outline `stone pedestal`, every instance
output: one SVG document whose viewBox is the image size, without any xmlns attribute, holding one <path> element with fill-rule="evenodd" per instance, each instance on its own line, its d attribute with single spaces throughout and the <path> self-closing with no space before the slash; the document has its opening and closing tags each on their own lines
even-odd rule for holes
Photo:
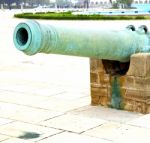
<svg viewBox="0 0 150 143">
<path fill-rule="evenodd" d="M 90 59 L 90 67 L 91 87 L 91 104 L 94 105 L 101 105 L 118 109 L 120 109 L 138 112 L 145 113 L 149 113 L 150 111 L 150 54 L 144 53 L 144 54 L 142 53 L 138 54 L 132 55 L 130 62 L 130 66 L 128 72 L 123 76 L 112 76 L 106 73 L 101 60 L 94 59 Z"/>
</svg>

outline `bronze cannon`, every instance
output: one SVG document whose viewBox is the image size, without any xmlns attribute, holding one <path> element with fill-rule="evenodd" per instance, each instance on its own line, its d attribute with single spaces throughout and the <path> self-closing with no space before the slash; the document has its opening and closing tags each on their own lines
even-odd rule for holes
<svg viewBox="0 0 150 143">
<path fill-rule="evenodd" d="M 131 25 L 127 26 L 124 30 L 117 31 L 115 30 L 109 31 L 111 30 L 103 30 L 99 28 L 92 27 L 86 28 L 81 28 L 75 27 L 73 28 L 68 26 L 44 25 L 32 20 L 31 20 L 18 24 L 15 29 L 13 37 L 14 43 L 16 48 L 21 51 L 28 55 L 33 55 L 37 53 L 59 54 L 66 55 L 86 57 L 93 58 L 102 59 L 105 67 L 106 71 L 112 75 L 117 73 L 117 70 L 113 67 L 109 66 L 115 63 L 121 72 L 126 70 L 129 64 L 130 58 L 132 54 L 143 52 L 150 52 L 150 35 L 146 26 L 140 26 L 137 30 Z M 110 64 L 104 64 L 108 62 Z M 125 62 L 125 67 L 124 65 Z"/>
</svg>

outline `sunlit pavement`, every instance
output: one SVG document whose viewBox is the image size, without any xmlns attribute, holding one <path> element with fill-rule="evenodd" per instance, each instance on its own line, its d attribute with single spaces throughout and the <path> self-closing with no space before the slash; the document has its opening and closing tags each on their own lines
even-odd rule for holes
<svg viewBox="0 0 150 143">
<path fill-rule="evenodd" d="M 24 21 L 24 19 L 19 19 L 13 18 L 14 11 L 0 11 L 1 22 L 0 23 L 0 81 L 0 142 L 5 143 L 66 143 L 70 142 L 83 143 L 128 143 L 132 142 L 141 143 L 150 143 L 150 115 L 145 115 L 125 111 L 110 109 L 99 106 L 90 106 L 90 90 L 89 67 L 89 58 L 54 55 L 38 54 L 31 57 L 25 55 L 16 49 L 13 44 L 13 31 L 15 27 L 19 22 Z M 89 21 L 48 21 L 42 20 L 41 23 L 43 23 L 79 26 L 99 26 L 101 28 L 116 29 L 123 28 L 129 24 L 133 24 L 137 27 L 144 24 L 149 25 L 150 21 Z"/>
</svg>

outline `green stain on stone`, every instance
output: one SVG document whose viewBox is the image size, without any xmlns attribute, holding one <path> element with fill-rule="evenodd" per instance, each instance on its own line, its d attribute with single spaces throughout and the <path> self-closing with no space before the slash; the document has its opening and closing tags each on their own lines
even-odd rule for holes
<svg viewBox="0 0 150 143">
<path fill-rule="evenodd" d="M 39 138 L 40 136 L 40 134 L 33 132 L 23 132 L 23 135 L 22 135 L 17 138 L 24 139 L 28 139 Z"/>
<path fill-rule="evenodd" d="M 120 80 L 118 76 L 113 76 L 115 77 L 111 77 L 113 78 L 112 81 L 112 90 L 111 103 L 111 107 L 114 108 L 119 109 L 123 109 L 123 100 L 121 94 L 120 84 Z"/>
</svg>

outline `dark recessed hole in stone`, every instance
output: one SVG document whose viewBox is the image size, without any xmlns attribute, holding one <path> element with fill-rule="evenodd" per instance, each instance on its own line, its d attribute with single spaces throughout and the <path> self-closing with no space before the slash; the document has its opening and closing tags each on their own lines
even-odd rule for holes
<svg viewBox="0 0 150 143">
<path fill-rule="evenodd" d="M 107 74 L 109 74 L 113 76 L 121 76 L 125 75 L 129 68 L 130 62 L 123 62 L 125 63 L 117 61 L 106 60 L 102 60 L 103 65 L 105 70 Z"/>
<path fill-rule="evenodd" d="M 27 42 L 28 40 L 28 33 L 26 29 L 24 28 L 20 28 L 17 32 L 16 37 L 17 41 L 20 46 L 24 46 Z"/>
</svg>

